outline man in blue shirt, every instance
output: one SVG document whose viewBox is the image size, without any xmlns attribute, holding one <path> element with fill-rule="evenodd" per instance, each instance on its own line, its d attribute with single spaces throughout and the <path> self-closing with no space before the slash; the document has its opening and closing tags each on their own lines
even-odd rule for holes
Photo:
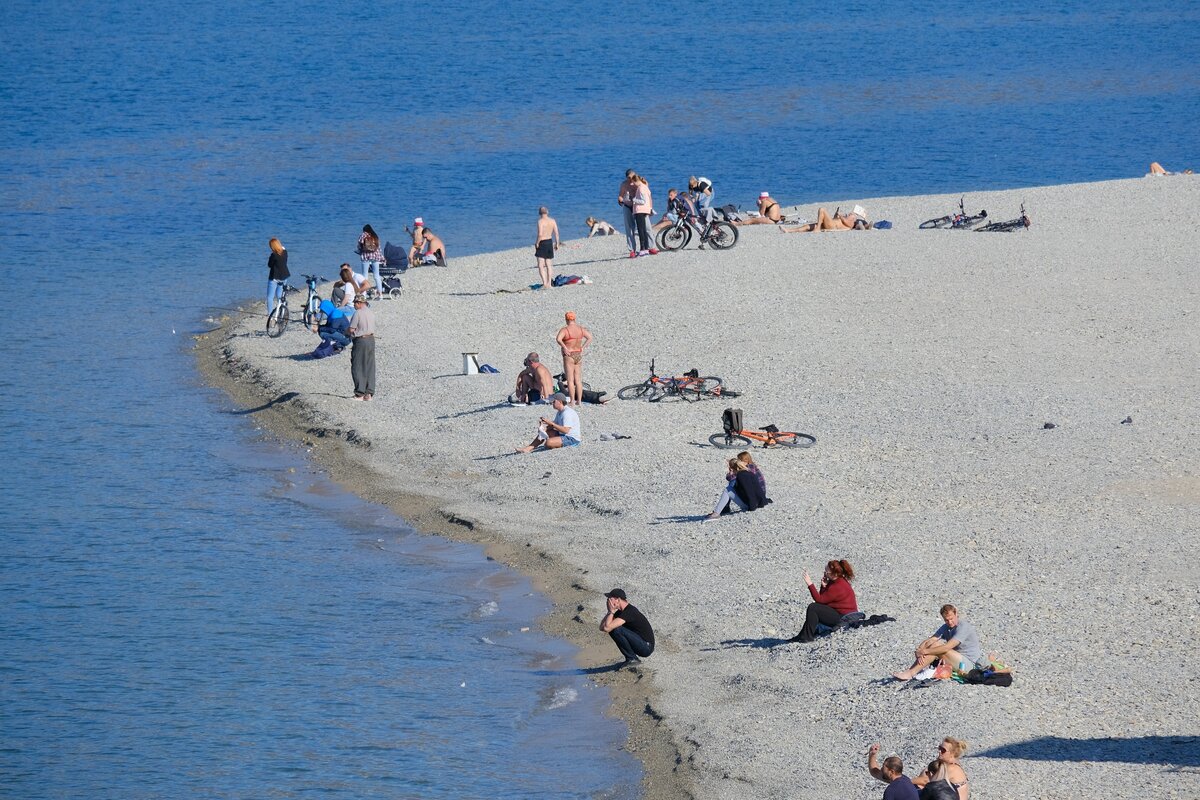
<svg viewBox="0 0 1200 800">
<path fill-rule="evenodd" d="M 319 334 L 322 341 L 332 343 L 338 351 L 351 344 L 346 332 L 349 327 L 349 318 L 345 310 L 337 307 L 330 300 L 323 300 L 320 305 L 320 309 L 325 319 L 325 323 L 313 326 L 314 332 Z"/>
</svg>

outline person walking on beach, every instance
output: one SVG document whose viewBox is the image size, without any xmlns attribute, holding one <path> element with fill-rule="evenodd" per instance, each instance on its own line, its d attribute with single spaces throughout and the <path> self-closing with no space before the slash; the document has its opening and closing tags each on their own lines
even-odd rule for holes
<svg viewBox="0 0 1200 800">
<path fill-rule="evenodd" d="M 553 277 L 552 262 L 556 250 L 560 245 L 559 231 L 556 221 L 549 216 L 547 207 L 541 206 L 538 211 L 539 215 L 537 226 L 537 237 L 535 241 L 535 255 L 541 283 L 543 289 L 550 288 Z"/>
<path fill-rule="evenodd" d="M 947 663 L 953 669 L 964 673 L 976 667 L 983 659 L 983 653 L 978 634 L 974 626 L 965 620 L 961 619 L 955 606 L 946 603 L 939 611 L 944 622 L 931 637 L 923 641 L 915 650 L 915 660 L 909 669 L 892 674 L 895 679 L 903 681 L 911 680 L 914 676 L 937 660 Z"/>
<path fill-rule="evenodd" d="M 582 401 L 583 392 L 582 365 L 584 349 L 592 340 L 592 335 L 588 330 L 576 322 L 576 315 L 572 310 L 565 313 L 565 324 L 559 331 L 556 337 L 556 342 L 559 346 L 563 357 L 564 375 L 570 403 L 578 406 Z"/>
<path fill-rule="evenodd" d="M 363 274 L 373 277 L 375 291 L 382 297 L 383 286 L 380 269 L 385 260 L 384 256 L 380 249 L 381 244 L 378 236 L 370 224 L 365 224 L 358 241 L 357 250 L 362 263 Z"/>
<path fill-rule="evenodd" d="M 917 789 L 909 778 L 903 774 L 904 765 L 899 756 L 893 755 L 886 757 L 881 766 L 877 759 L 880 748 L 880 744 L 876 743 L 870 746 L 868 753 L 868 769 L 871 775 L 877 779 L 888 784 L 883 795 L 884 800 L 919 800 L 920 795 Z"/>
<path fill-rule="evenodd" d="M 528 445 L 517 449 L 516 453 L 529 453 L 537 448 L 556 449 L 577 446 L 581 441 L 581 431 L 579 417 L 575 410 L 567 406 L 567 395 L 560 393 L 556 393 L 550 397 L 556 413 L 555 419 L 550 420 L 543 417 L 539 419 L 539 430 L 533 441 Z"/>
<path fill-rule="evenodd" d="M 287 266 L 287 252 L 278 238 L 270 238 L 269 245 L 271 252 L 268 261 L 268 283 L 266 307 L 267 316 L 270 317 L 274 310 L 278 300 L 283 298 L 285 280 L 291 276 Z"/>
<path fill-rule="evenodd" d="M 359 294 L 353 299 L 354 313 L 347 331 L 352 340 L 351 369 L 356 400 L 371 401 L 375 392 L 375 320 L 365 294 Z"/>
<path fill-rule="evenodd" d="M 655 645 L 653 630 L 647 618 L 634 606 L 628 602 L 625 591 L 620 588 L 615 588 L 605 594 L 607 611 L 600 624 L 600 630 L 609 634 L 624 658 L 623 666 L 634 666 L 641 663 L 641 659 L 648 657 L 653 653 Z"/>
</svg>

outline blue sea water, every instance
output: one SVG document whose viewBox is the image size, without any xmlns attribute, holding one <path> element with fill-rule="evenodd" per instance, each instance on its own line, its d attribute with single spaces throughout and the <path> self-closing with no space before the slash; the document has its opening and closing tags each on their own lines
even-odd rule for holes
<svg viewBox="0 0 1200 800">
<path fill-rule="evenodd" d="M 263 294 L 268 237 L 285 241 L 294 273 L 331 268 L 349 258 L 364 222 L 395 242 L 418 214 L 459 254 L 528 244 L 537 205 L 548 204 L 568 237 L 584 234 L 584 216 L 616 217 L 615 188 L 627 166 L 640 170 L 657 190 L 703 173 L 717 185 L 717 201 L 749 205 L 764 188 L 787 205 L 826 198 L 975 190 L 1138 176 L 1153 159 L 1172 169 L 1200 166 L 1200 8 L 1193 4 L 1094 2 L 1041 6 L 926 3 L 841 7 L 789 3 L 653 5 L 213 2 L 199 5 L 9 0 L 0 16 L 0 257 L 24 325 L 8 328 L 0 388 L 3 451 L 11 463 L 0 555 L 0 794 L 17 797 L 304 796 L 466 797 L 629 796 L 637 792 L 639 765 L 619 749 L 622 726 L 599 715 L 605 697 L 569 671 L 570 648 L 532 633 L 516 635 L 546 607 L 520 578 L 486 561 L 477 549 L 416 535 L 384 510 L 353 500 L 312 471 L 298 450 L 261 439 L 251 418 L 197 382 L 187 339 L 217 307 Z"/>
</svg>

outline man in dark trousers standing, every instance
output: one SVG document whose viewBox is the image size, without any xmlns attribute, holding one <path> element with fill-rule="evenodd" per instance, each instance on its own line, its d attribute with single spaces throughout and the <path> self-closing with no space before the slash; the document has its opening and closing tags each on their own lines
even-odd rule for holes
<svg viewBox="0 0 1200 800">
<path fill-rule="evenodd" d="M 350 321 L 350 326 L 347 332 L 352 340 L 351 369 L 356 400 L 371 401 L 375 392 L 375 320 L 365 294 L 357 294 L 354 299 L 354 314 Z"/>
<path fill-rule="evenodd" d="M 641 663 L 640 659 L 650 656 L 654 649 L 654 633 L 648 620 L 637 608 L 629 603 L 623 588 L 614 588 L 604 596 L 607 598 L 607 613 L 599 626 L 602 631 L 609 634 L 624 657 L 624 663 L 620 666 L 634 666 Z"/>
</svg>

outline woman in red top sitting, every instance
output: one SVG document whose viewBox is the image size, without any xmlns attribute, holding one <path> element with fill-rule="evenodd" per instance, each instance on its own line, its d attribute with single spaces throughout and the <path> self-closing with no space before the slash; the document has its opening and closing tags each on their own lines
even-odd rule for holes
<svg viewBox="0 0 1200 800">
<path fill-rule="evenodd" d="M 827 563 L 819 591 L 806 570 L 803 577 L 814 601 L 807 606 L 806 620 L 802 631 L 790 640 L 794 642 L 811 642 L 817 637 L 817 624 L 822 624 L 831 628 L 836 626 L 844 615 L 858 611 L 855 593 L 850 583 L 854 576 L 854 572 L 850 563 L 844 560 L 832 560 Z"/>
</svg>

